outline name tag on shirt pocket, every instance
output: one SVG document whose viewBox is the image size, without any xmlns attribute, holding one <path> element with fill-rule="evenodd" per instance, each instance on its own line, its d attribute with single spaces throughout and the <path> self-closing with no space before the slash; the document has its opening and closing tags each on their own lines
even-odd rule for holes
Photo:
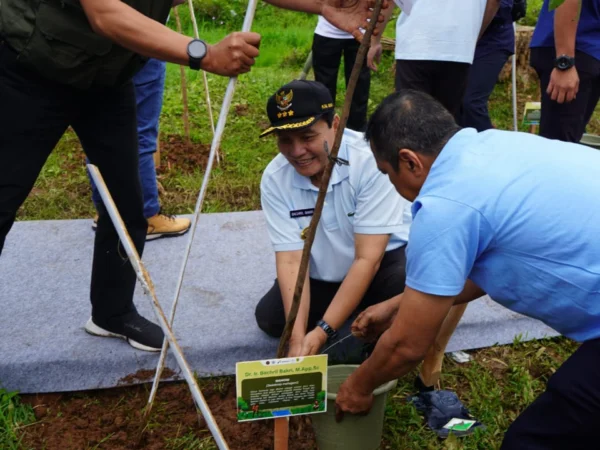
<svg viewBox="0 0 600 450">
<path fill-rule="evenodd" d="M 313 216 L 314 212 L 314 208 L 308 208 L 310 209 L 306 209 L 294 210 L 290 211 L 290 218 L 294 218 L 307 217 Z"/>
</svg>

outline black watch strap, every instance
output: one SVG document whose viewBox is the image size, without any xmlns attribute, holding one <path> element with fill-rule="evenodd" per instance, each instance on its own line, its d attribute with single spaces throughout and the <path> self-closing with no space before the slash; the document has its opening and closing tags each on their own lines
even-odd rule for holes
<svg viewBox="0 0 600 450">
<path fill-rule="evenodd" d="M 567 56 L 569 55 L 561 55 L 555 59 L 554 63 L 554 67 L 560 70 L 567 70 L 575 66 L 575 57 Z"/>
<path fill-rule="evenodd" d="M 334 339 L 337 335 L 337 331 L 332 328 L 328 323 L 321 319 L 317 323 L 317 327 L 319 327 L 323 329 L 327 335 L 329 339 Z"/>
<path fill-rule="evenodd" d="M 200 70 L 202 61 L 206 55 L 208 49 L 207 44 L 203 41 L 199 39 L 194 39 L 188 43 L 187 51 L 189 60 L 189 67 L 194 70 Z"/>
</svg>

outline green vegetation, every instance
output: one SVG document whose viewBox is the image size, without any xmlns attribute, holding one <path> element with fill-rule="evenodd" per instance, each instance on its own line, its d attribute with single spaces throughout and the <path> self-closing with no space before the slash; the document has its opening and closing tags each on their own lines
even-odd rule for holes
<svg viewBox="0 0 600 450">
<path fill-rule="evenodd" d="M 21 404 L 16 392 L 10 392 L 0 388 L 0 448 L 7 450 L 19 449 L 21 440 L 19 436 L 20 429 L 24 426 L 35 421 L 35 417 L 32 408 L 28 405 Z"/>
</svg>

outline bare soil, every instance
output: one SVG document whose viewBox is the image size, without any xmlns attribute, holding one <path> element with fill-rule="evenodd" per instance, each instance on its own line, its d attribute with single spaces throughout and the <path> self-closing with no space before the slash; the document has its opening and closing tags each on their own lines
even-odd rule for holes
<svg viewBox="0 0 600 450">
<path fill-rule="evenodd" d="M 161 139 L 160 148 L 160 166 L 156 168 L 158 174 L 165 174 L 172 170 L 176 170 L 182 173 L 193 173 L 197 171 L 202 171 L 206 168 L 210 151 L 210 145 L 191 142 L 189 144 L 183 136 L 175 135 L 169 135 Z"/>
<path fill-rule="evenodd" d="M 184 437 L 201 440 L 209 440 L 210 434 L 203 419 L 199 420 L 187 384 L 182 381 L 161 384 L 149 421 L 144 420 L 143 413 L 151 385 L 147 384 L 75 393 L 23 395 L 21 400 L 33 406 L 37 422 L 25 428 L 22 443 L 26 448 L 76 450 L 92 448 L 117 450 L 142 449 L 188 449 L 192 440 L 185 441 Z M 216 378 L 203 382 L 203 394 L 231 450 L 240 449 L 266 450 L 273 448 L 273 422 L 269 420 L 237 423 L 235 385 L 232 378 Z M 290 422 L 290 449 L 307 450 L 316 448 L 313 431 L 308 416 L 293 418 Z M 123 381 L 143 380 L 152 378 L 153 374 L 138 373 L 124 377 Z M 216 448 L 210 445 L 192 448 Z"/>
</svg>

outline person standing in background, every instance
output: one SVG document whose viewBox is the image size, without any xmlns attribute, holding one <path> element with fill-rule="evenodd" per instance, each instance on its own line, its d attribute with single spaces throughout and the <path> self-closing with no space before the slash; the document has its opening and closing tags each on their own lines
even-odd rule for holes
<svg viewBox="0 0 600 450">
<path fill-rule="evenodd" d="M 540 79 L 541 105 L 540 136 L 570 142 L 579 142 L 582 136 L 600 97 L 600 0 L 567 0 L 555 10 L 549 11 L 549 0 L 544 1 L 531 42 L 530 64 L 536 71 Z"/>
<path fill-rule="evenodd" d="M 493 128 L 488 111 L 488 101 L 500 73 L 510 56 L 514 54 L 515 38 L 513 23 L 525 16 L 526 0 L 501 0 L 499 10 L 477 43 L 474 60 L 470 70 L 467 87 L 463 101 L 461 115 L 461 126 L 466 127 L 471 127 L 481 131 Z"/>
<path fill-rule="evenodd" d="M 347 87 L 356 58 L 360 44 L 352 35 L 335 27 L 323 17 L 319 16 L 318 23 L 314 33 L 312 49 L 315 80 L 325 85 L 330 92 L 334 105 L 336 101 L 337 80 L 342 54 L 344 58 L 344 69 L 345 81 Z M 365 62 L 360 73 L 352 100 L 350 111 L 346 127 L 356 131 L 364 131 L 367 120 L 367 110 L 370 87 L 370 71 Z"/>
<path fill-rule="evenodd" d="M 396 25 L 396 40 L 395 51 L 396 65 L 395 86 L 397 91 L 403 89 L 413 89 L 428 93 L 436 99 L 459 120 L 462 103 L 467 84 L 470 67 L 472 63 L 478 38 L 487 27 L 498 10 L 500 0 L 448 0 L 441 2 L 434 0 L 394 0 L 402 10 Z M 369 67 L 376 71 L 376 62 L 380 60 L 382 49 L 380 42 L 381 33 L 375 37 L 367 58 Z M 384 13 L 385 22 L 389 21 L 393 13 L 393 8 L 388 8 Z"/>
<path fill-rule="evenodd" d="M 188 231 L 191 225 L 190 220 L 186 218 L 178 218 L 161 212 L 154 157 L 157 148 L 160 116 L 162 108 L 166 71 L 166 62 L 155 59 L 149 59 L 145 65 L 133 78 L 136 103 L 139 156 L 139 171 L 144 207 L 144 215 L 148 222 L 146 240 L 153 240 L 164 237 L 172 237 L 182 235 Z M 92 192 L 92 199 L 97 209 L 102 200 L 95 184 L 90 177 Z M 93 221 L 92 229 L 97 229 L 98 214 Z"/>
</svg>

